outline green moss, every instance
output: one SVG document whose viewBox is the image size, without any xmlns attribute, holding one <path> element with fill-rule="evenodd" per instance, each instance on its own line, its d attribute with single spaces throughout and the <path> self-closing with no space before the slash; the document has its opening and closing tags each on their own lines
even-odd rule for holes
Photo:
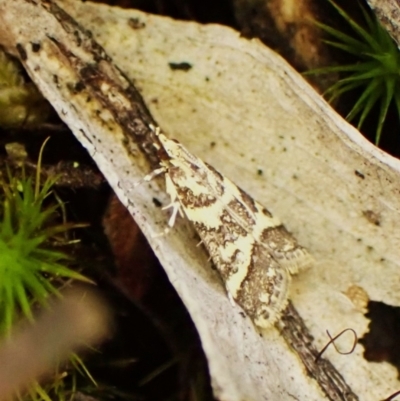
<svg viewBox="0 0 400 401">
<path fill-rule="evenodd" d="M 22 316 L 33 322 L 34 318 L 33 308 L 42 307 L 48 307 L 51 295 L 61 296 L 58 289 L 68 280 L 91 281 L 81 274 L 71 269 L 65 265 L 69 258 L 66 254 L 50 246 L 58 235 L 72 228 L 83 226 L 75 223 L 59 223 L 59 209 L 62 205 L 55 202 L 51 203 L 50 199 L 56 178 L 48 178 L 41 186 L 40 181 L 40 156 L 36 178 L 28 177 L 22 172 L 22 179 L 11 175 L 9 170 L 5 177 L 0 177 L 0 337 L 6 337 L 12 335 L 12 328 Z M 67 394 L 72 395 L 74 391 L 74 384 L 72 389 L 66 386 L 64 380 L 67 375 L 65 369 L 61 372 L 57 367 L 52 380 L 48 380 L 44 386 L 36 382 L 30 384 L 26 394 L 18 399 L 43 400 L 48 401 L 52 399 L 65 400 Z M 82 374 L 94 383 L 93 379 L 80 358 L 75 354 L 70 354 L 68 373 L 74 383 L 76 374 Z"/>
<path fill-rule="evenodd" d="M 340 72 L 344 76 L 332 86 L 325 93 L 331 101 L 346 93 L 355 89 L 361 89 L 362 93 L 346 117 L 348 121 L 358 120 L 357 127 L 361 128 L 367 116 L 376 104 L 380 104 L 379 116 L 375 136 L 375 143 L 379 145 L 383 126 L 390 104 L 394 102 L 400 120 L 400 53 L 396 44 L 374 15 L 372 15 L 360 6 L 365 20 L 365 28 L 356 23 L 348 14 L 331 0 L 328 0 L 350 27 L 355 36 L 348 35 L 325 24 L 315 22 L 319 27 L 332 37 L 332 40 L 325 40 L 326 43 L 351 55 L 358 60 L 350 64 L 325 67 L 308 72 L 308 74 L 323 74 L 335 72 Z"/>
<path fill-rule="evenodd" d="M 38 303 L 46 307 L 49 294 L 57 294 L 60 280 L 73 279 L 88 281 L 84 276 L 64 266 L 61 262 L 66 260 L 67 256 L 62 252 L 49 248 L 49 241 L 55 234 L 71 229 L 72 224 L 52 224 L 57 214 L 58 205 L 44 206 L 44 202 L 51 192 L 51 188 L 54 183 L 54 179 L 48 179 L 40 189 L 35 193 L 34 186 L 31 178 L 18 179 L 9 175 L 9 181 L 2 183 L 3 196 L 0 214 L 1 218 L 0 225 L 0 297 L 3 301 L 0 305 L 0 332 L 7 336 L 21 312 L 26 318 L 33 320 L 32 304 Z"/>
</svg>

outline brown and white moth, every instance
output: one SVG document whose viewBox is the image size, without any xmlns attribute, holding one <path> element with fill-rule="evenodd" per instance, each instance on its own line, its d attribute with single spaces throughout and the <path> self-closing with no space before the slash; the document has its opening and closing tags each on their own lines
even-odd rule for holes
<svg viewBox="0 0 400 401">
<path fill-rule="evenodd" d="M 155 141 L 160 151 L 161 169 L 157 172 L 165 172 L 166 190 L 171 198 L 171 204 L 165 208 L 172 208 L 169 226 L 173 226 L 178 213 L 185 216 L 194 226 L 210 256 L 224 283 L 229 297 L 240 305 L 257 326 L 266 328 L 278 320 L 281 312 L 286 306 L 291 275 L 311 265 L 313 260 L 311 256 L 270 212 L 240 188 L 209 165 L 193 155 L 179 142 L 169 139 L 157 128 L 151 127 L 156 136 Z"/>
</svg>

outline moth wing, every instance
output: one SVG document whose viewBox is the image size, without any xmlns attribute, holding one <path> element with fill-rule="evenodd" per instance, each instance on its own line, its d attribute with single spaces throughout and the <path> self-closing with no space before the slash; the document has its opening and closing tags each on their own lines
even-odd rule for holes
<svg viewBox="0 0 400 401">
<path fill-rule="evenodd" d="M 253 320 L 258 327 L 268 327 L 278 319 L 287 302 L 289 284 L 291 279 L 290 274 L 296 272 L 305 262 L 307 253 L 276 218 L 246 193 L 215 170 L 190 154 L 178 143 L 166 141 L 171 159 L 168 166 L 167 177 L 170 182 L 169 192 L 173 202 L 179 201 L 180 206 L 200 236 L 224 282 L 229 294 Z"/>
<path fill-rule="evenodd" d="M 283 310 L 287 306 L 289 286 L 291 279 L 289 272 L 276 262 L 266 248 L 255 243 L 252 250 L 251 262 L 249 266 L 247 274 L 236 294 L 236 301 L 252 319 L 256 325 L 262 328 L 267 328 L 276 322 L 280 317 Z"/>
<path fill-rule="evenodd" d="M 267 248 L 255 241 L 253 237 L 235 222 L 228 224 L 223 222 L 229 215 L 221 215 L 222 222 L 218 228 L 212 228 L 197 220 L 193 222 L 195 228 L 212 258 L 216 268 L 220 274 L 230 298 L 242 307 L 246 314 L 250 316 L 257 326 L 266 328 L 278 320 L 282 311 L 287 304 L 288 290 L 291 279 L 289 271 L 276 261 Z"/>
<path fill-rule="evenodd" d="M 207 166 L 222 182 L 223 193 L 219 198 L 234 221 L 241 225 L 254 239 L 256 243 L 259 243 L 269 251 L 276 261 L 288 270 L 291 274 L 295 274 L 300 270 L 308 268 L 313 264 L 314 260 L 307 250 L 299 244 L 295 237 L 287 230 L 285 226 L 264 207 L 231 181 L 223 176 L 212 167 L 207 165 Z M 221 192 L 221 188 L 216 188 L 213 192 Z"/>
</svg>

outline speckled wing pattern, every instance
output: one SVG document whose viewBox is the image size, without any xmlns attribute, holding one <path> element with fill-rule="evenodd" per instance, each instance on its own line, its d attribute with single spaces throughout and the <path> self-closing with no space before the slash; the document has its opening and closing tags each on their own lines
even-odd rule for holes
<svg viewBox="0 0 400 401">
<path fill-rule="evenodd" d="M 209 254 L 224 283 L 230 298 L 240 305 L 257 326 L 266 328 L 278 320 L 281 312 L 286 306 L 291 275 L 311 265 L 313 260 L 310 255 L 271 213 L 246 193 L 212 167 L 193 155 L 179 142 L 169 139 L 157 129 L 155 133 L 165 154 L 161 163 L 165 172 L 167 192 L 171 198 L 172 215 L 169 224 L 173 226 L 177 212 L 182 212 L 194 226 Z"/>
</svg>

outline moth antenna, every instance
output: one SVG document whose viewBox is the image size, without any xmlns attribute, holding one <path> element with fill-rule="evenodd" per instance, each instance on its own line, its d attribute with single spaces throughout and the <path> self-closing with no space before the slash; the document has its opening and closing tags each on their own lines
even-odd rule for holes
<svg viewBox="0 0 400 401">
<path fill-rule="evenodd" d="M 145 182 L 149 182 L 159 175 L 160 175 L 166 172 L 167 171 L 166 167 L 162 167 L 155 170 L 148 174 L 144 177 L 132 185 L 132 190 L 134 189 Z"/>
</svg>

